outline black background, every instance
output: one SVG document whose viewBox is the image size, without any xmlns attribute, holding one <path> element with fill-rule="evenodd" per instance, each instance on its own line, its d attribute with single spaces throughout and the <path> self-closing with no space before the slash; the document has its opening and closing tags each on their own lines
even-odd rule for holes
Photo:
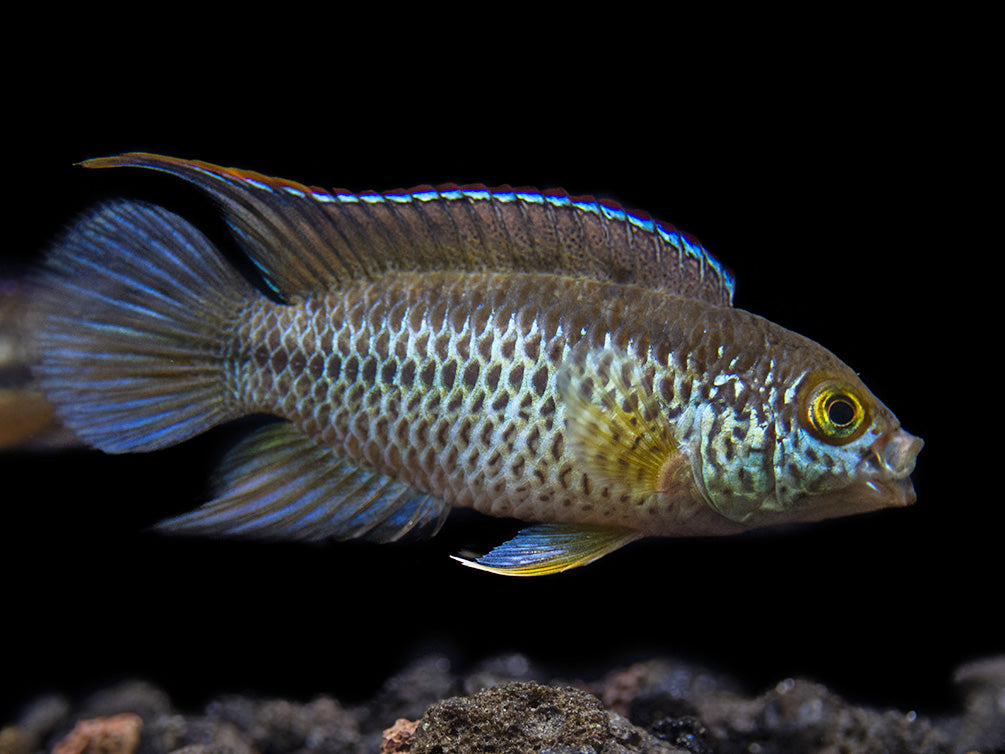
<svg viewBox="0 0 1005 754">
<path fill-rule="evenodd" d="M 72 163 L 88 157 L 139 149 L 236 166 L 316 185 L 379 190 L 442 182 L 556 186 L 637 207 L 698 237 L 738 278 L 736 304 L 813 338 L 840 355 L 926 444 L 914 475 L 918 505 L 835 522 L 720 540 L 651 541 L 631 546 L 589 567 L 551 578 L 510 580 L 464 569 L 446 556 L 462 549 L 485 549 L 516 530 L 515 524 L 461 513 L 431 542 L 400 546 L 345 544 L 317 547 L 171 539 L 147 533 L 145 526 L 202 502 L 213 462 L 238 432 L 226 428 L 164 452 L 118 457 L 85 451 L 0 455 L 0 562 L 5 662 L 1 720 L 40 691 L 80 693 L 118 679 L 141 676 L 164 686 L 183 704 L 194 706 L 216 692 L 249 690 L 265 695 L 364 697 L 403 662 L 435 649 L 461 662 L 516 649 L 571 676 L 650 654 L 686 657 L 739 676 L 755 690 L 797 674 L 827 683 L 854 700 L 928 712 L 952 708 L 951 672 L 961 662 L 1002 650 L 999 458 L 1000 308 L 992 291 L 994 249 L 978 231 L 983 205 L 966 198 L 988 159 L 972 130 L 981 116 L 920 43 L 850 65 L 840 42 L 744 57 L 713 74 L 711 56 L 683 63 L 667 51 L 642 65 L 616 58 L 601 39 L 594 51 L 557 53 L 540 38 L 514 57 L 491 51 L 274 57 L 255 68 L 233 40 L 222 58 L 193 59 L 205 40 L 166 45 L 164 58 L 179 65 L 147 70 L 132 54 L 81 55 L 53 76 L 19 80 L 8 101 L 7 238 L 0 255 L 8 275 L 38 260 L 51 238 L 92 203 L 122 195 L 159 202 L 186 216 L 233 252 L 215 207 L 182 182 L 143 170 L 85 171 Z"/>
</svg>

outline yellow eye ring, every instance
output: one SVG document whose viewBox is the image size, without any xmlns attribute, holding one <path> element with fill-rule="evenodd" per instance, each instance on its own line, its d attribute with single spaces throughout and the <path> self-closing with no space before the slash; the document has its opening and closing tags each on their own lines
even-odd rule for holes
<svg viewBox="0 0 1005 754">
<path fill-rule="evenodd" d="M 801 422 L 817 438 L 834 445 L 841 445 L 852 441 L 862 435 L 868 426 L 868 411 L 853 388 L 835 379 L 825 379 L 811 388 L 800 415 Z"/>
</svg>

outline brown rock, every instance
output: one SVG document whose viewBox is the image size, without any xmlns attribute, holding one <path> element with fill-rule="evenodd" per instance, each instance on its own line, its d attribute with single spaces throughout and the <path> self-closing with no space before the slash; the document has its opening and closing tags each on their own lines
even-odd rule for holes
<svg viewBox="0 0 1005 754">
<path fill-rule="evenodd" d="M 72 731 L 60 740 L 53 749 L 53 754 L 133 754 L 139 743 L 142 721 L 136 714 L 124 713 L 114 716 L 79 721 Z"/>
<path fill-rule="evenodd" d="M 383 732 L 380 753 L 385 754 L 409 754 L 415 733 L 420 721 L 410 721 L 400 717 L 392 726 Z"/>
<path fill-rule="evenodd" d="M 598 751 L 611 736 L 610 721 L 599 700 L 590 694 L 573 688 L 553 688 L 530 682 L 518 682 L 484 690 L 469 697 L 453 697 L 432 706 L 423 716 L 415 733 L 411 754 L 481 753 L 534 754 L 549 748 L 575 748 L 591 746 Z"/>
</svg>

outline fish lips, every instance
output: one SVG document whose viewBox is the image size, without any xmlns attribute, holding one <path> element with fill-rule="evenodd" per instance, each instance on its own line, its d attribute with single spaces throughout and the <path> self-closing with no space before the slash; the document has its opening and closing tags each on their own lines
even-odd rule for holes
<svg viewBox="0 0 1005 754">
<path fill-rule="evenodd" d="M 924 444 L 922 440 L 898 428 L 883 435 L 871 445 L 857 469 L 853 481 L 836 489 L 809 497 L 796 518 L 801 521 L 816 521 L 868 512 L 891 507 L 905 507 L 914 503 L 917 497 L 910 476 L 914 469 L 916 458 Z"/>
<path fill-rule="evenodd" d="M 871 447 L 865 463 L 864 485 L 874 492 L 884 503 L 879 507 L 892 506 L 900 507 L 912 504 L 916 501 L 916 496 L 910 476 L 914 469 L 917 456 L 924 444 L 923 440 L 899 428 L 881 436 Z"/>
</svg>

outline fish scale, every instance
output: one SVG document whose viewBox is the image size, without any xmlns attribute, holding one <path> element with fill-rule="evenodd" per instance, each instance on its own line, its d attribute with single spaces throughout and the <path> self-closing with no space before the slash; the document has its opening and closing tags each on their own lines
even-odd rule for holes
<svg viewBox="0 0 1005 754">
<path fill-rule="evenodd" d="M 535 523 L 468 565 L 517 576 L 551 573 L 588 563 L 642 536 L 724 535 L 759 526 L 823 518 L 913 502 L 910 473 L 921 445 L 843 362 L 814 342 L 731 305 L 733 278 L 693 240 L 641 212 L 560 191 L 446 186 L 382 193 L 319 189 L 254 173 L 153 155 L 130 154 L 87 162 L 88 167 L 141 166 L 177 174 L 210 192 L 280 302 L 256 293 L 189 223 L 162 209 L 130 201 L 107 205 L 84 217 L 55 248 L 39 281 L 40 328 L 36 379 L 65 422 L 86 442 L 112 453 L 150 450 L 174 444 L 231 418 L 262 412 L 280 420 L 245 437 L 223 460 L 210 502 L 161 525 L 170 532 L 316 540 L 359 538 L 387 541 L 436 531 L 452 506 Z"/>
<path fill-rule="evenodd" d="M 752 381 L 752 374 L 731 374 L 731 380 L 716 386 L 717 373 L 698 373 L 688 355 L 701 354 L 704 341 L 724 342 L 725 330 L 700 319 L 701 304 L 640 289 L 549 275 L 512 276 L 441 273 L 388 275 L 376 282 L 290 307 L 261 300 L 241 316 L 233 364 L 241 412 L 269 412 L 292 421 L 299 429 L 367 468 L 395 476 L 433 494 L 488 514 L 533 520 L 611 523 L 659 534 L 681 529 L 683 508 L 667 504 L 654 490 L 640 495 L 591 479 L 567 444 L 563 400 L 556 378 L 573 349 L 620 349 L 647 374 L 669 417 L 690 415 L 737 381 Z M 722 455 L 741 452 L 730 448 L 745 439 L 751 421 L 734 394 L 722 397 L 738 410 L 727 426 L 721 422 L 702 437 L 707 449 L 722 443 Z M 698 322 L 669 343 L 660 320 Z M 679 421 L 675 442 L 688 447 L 695 442 L 694 426 Z M 643 297 L 647 319 L 632 315 L 631 297 Z M 735 363 L 733 342 L 716 363 Z M 716 481 L 710 474 L 704 484 L 714 488 Z"/>
</svg>

